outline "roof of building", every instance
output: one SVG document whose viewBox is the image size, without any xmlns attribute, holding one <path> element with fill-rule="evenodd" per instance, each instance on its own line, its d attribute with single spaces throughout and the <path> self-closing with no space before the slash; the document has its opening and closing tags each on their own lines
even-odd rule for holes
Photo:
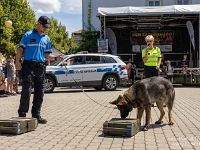
<svg viewBox="0 0 200 150">
<path fill-rule="evenodd" d="M 72 34 L 81 34 L 82 33 L 82 29 L 72 32 Z"/>
</svg>

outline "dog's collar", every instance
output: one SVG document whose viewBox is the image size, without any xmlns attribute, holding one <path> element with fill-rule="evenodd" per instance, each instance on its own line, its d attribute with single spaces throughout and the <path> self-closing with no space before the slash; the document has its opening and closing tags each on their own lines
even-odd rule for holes
<svg viewBox="0 0 200 150">
<path fill-rule="evenodd" d="M 132 101 L 125 95 L 123 95 L 124 99 L 126 100 L 129 105 L 132 105 Z"/>
</svg>

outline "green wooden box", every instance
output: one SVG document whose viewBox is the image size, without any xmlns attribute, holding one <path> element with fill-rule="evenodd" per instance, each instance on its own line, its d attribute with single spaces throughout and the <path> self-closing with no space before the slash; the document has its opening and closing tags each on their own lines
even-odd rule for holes
<svg viewBox="0 0 200 150">
<path fill-rule="evenodd" d="M 138 119 L 127 118 L 125 119 L 117 118 L 113 118 L 109 121 L 105 121 L 103 125 L 103 133 L 106 135 L 124 136 L 128 136 L 131 137 L 137 134 L 140 130 L 140 123 Z"/>
<path fill-rule="evenodd" d="M 0 133 L 3 134 L 21 134 L 26 132 L 35 130 L 37 128 L 38 124 L 38 122 L 36 118 L 32 118 L 18 117 L 13 117 L 13 118 L 6 120 L 0 120 Z"/>
</svg>

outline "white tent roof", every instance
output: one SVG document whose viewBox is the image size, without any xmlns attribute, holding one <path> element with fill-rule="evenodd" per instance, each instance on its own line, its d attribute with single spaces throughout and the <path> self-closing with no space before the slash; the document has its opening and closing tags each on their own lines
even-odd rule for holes
<svg viewBox="0 0 200 150">
<path fill-rule="evenodd" d="M 163 6 L 145 7 L 135 7 L 131 6 L 123 7 L 99 7 L 98 10 L 97 16 L 116 16 L 133 15 L 144 15 L 150 14 L 148 15 L 157 14 L 200 14 L 200 4 L 197 4 L 193 5 L 177 5 Z"/>
<path fill-rule="evenodd" d="M 135 7 L 131 6 L 123 7 L 100 7 L 99 6 L 97 15 L 98 17 L 103 16 L 107 17 L 106 18 L 105 22 L 107 27 L 114 28 L 120 28 L 131 27 L 140 29 L 153 28 L 161 28 L 165 26 L 166 27 L 186 27 L 185 24 L 188 20 L 192 21 L 194 24 L 199 17 L 200 11 L 200 4 L 196 4 L 194 5 L 172 5 L 168 6 L 142 7 Z"/>
</svg>

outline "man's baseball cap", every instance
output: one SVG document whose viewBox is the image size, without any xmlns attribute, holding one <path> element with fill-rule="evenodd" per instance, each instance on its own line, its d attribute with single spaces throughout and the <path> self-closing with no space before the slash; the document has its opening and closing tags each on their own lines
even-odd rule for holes
<svg viewBox="0 0 200 150">
<path fill-rule="evenodd" d="M 50 26 L 50 19 L 46 16 L 40 16 L 40 19 L 39 17 L 38 22 L 40 22 L 44 27 L 49 28 Z"/>
</svg>

